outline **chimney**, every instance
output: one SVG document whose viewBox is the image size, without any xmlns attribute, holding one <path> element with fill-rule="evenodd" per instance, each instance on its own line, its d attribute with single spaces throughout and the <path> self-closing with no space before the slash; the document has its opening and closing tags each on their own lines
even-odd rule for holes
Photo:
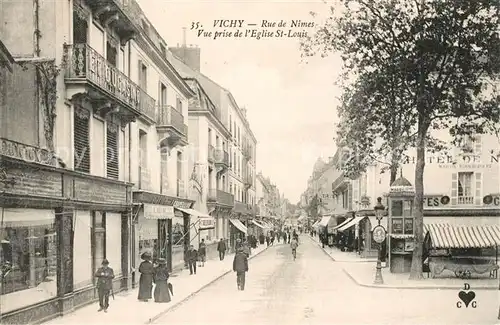
<svg viewBox="0 0 500 325">
<path fill-rule="evenodd" d="M 183 31 L 183 38 L 181 46 L 174 47 L 170 47 L 169 50 L 176 56 L 185 64 L 194 70 L 200 72 L 201 62 L 201 49 L 192 45 L 188 47 L 186 44 L 186 29 L 184 26 Z"/>
</svg>

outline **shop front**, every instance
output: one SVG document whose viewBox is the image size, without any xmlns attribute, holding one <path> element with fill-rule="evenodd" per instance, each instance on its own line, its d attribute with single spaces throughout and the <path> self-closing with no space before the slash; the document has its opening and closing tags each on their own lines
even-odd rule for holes
<svg viewBox="0 0 500 325">
<path fill-rule="evenodd" d="M 190 230 L 191 226 L 189 214 L 179 209 L 190 209 L 195 201 L 140 190 L 133 193 L 133 199 L 136 207 L 134 212 L 134 239 L 133 268 L 137 269 L 141 261 L 140 257 L 143 252 L 150 252 L 156 258 L 166 258 L 169 270 L 173 270 L 184 266 L 184 252 L 187 251 L 190 241 Z M 139 275 L 135 273 L 134 280 L 138 281 Z"/>
<path fill-rule="evenodd" d="M 238 219 L 234 218 L 229 219 L 229 220 L 231 224 L 230 237 L 230 242 L 231 250 L 234 251 L 237 239 L 241 239 L 239 240 L 244 241 L 248 233 L 247 227 Z"/>
<path fill-rule="evenodd" d="M 104 258 L 108 259 L 116 274 L 113 286 L 115 293 L 130 287 L 129 243 L 129 233 L 132 209 L 130 192 L 131 184 L 115 180 L 75 172 L 61 167 L 51 159 L 24 161 L 22 144 L 15 144 L 10 148 L 17 148 L 4 157 L 2 151 L 0 187 L 2 194 L 0 198 L 1 215 L 0 226 L 0 258 L 1 276 L 0 301 L 2 308 L 2 324 L 42 322 L 67 313 L 94 300 L 94 272 Z M 30 148 L 38 153 L 32 157 L 45 157 L 48 153 L 36 148 Z M 0 150 L 8 149 L 9 145 L 6 141 Z"/>
</svg>

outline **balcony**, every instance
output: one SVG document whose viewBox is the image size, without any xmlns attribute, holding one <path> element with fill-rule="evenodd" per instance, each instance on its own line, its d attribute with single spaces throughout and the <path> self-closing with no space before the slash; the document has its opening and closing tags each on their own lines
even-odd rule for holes
<svg viewBox="0 0 500 325">
<path fill-rule="evenodd" d="M 155 113 L 155 100 L 124 74 L 111 64 L 99 53 L 87 44 L 76 44 L 72 45 L 65 45 L 65 54 L 67 62 L 67 67 L 65 77 L 65 82 L 67 86 L 67 96 L 74 100 L 87 101 L 91 103 L 95 113 L 103 116 L 110 112 L 113 112 L 120 116 L 127 122 L 134 121 L 136 117 L 141 115 L 154 121 Z"/>
<path fill-rule="evenodd" d="M 472 196 L 459 196 L 457 202 L 458 205 L 473 205 L 474 203 L 474 197 Z"/>
<path fill-rule="evenodd" d="M 235 202 L 234 199 L 234 195 L 218 189 L 209 189 L 207 195 L 207 202 L 211 202 L 220 205 L 229 207 L 233 207 Z"/>
<path fill-rule="evenodd" d="M 229 168 L 229 153 L 222 149 L 218 148 L 214 150 L 214 156 L 215 164 L 217 169 L 217 173 L 221 173 L 225 171 Z"/>
<path fill-rule="evenodd" d="M 251 147 L 247 145 L 244 145 L 242 149 L 242 154 L 244 158 L 246 161 L 250 161 L 251 160 L 253 155 L 252 152 Z"/>
<path fill-rule="evenodd" d="M 187 126 L 184 122 L 184 117 L 181 112 L 178 111 L 170 105 L 161 105 L 157 107 L 156 118 L 156 128 L 161 138 L 160 143 L 160 147 L 169 147 L 184 146 L 188 144 L 188 131 Z"/>
<path fill-rule="evenodd" d="M 179 180 L 178 178 L 177 183 L 176 192 L 176 196 L 180 198 L 187 198 L 187 193 L 185 188 L 185 184 L 183 180 Z"/>
<path fill-rule="evenodd" d="M 248 176 L 244 176 L 243 182 L 246 189 L 248 189 L 252 187 L 253 185 L 253 177 L 250 175 L 246 175 Z"/>
<path fill-rule="evenodd" d="M 213 163 L 215 162 L 215 147 L 213 145 L 209 144 L 207 148 L 207 158 L 208 162 Z"/>
<path fill-rule="evenodd" d="M 243 214 L 248 214 L 248 212 L 247 205 L 243 203 L 238 201 L 234 201 L 234 207 L 233 211 L 236 213 Z"/>
</svg>

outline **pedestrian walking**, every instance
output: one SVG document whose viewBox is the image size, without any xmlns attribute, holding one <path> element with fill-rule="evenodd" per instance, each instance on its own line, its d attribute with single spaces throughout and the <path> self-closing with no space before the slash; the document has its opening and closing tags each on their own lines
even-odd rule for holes
<svg viewBox="0 0 500 325">
<path fill-rule="evenodd" d="M 290 232 L 288 230 L 287 237 L 287 243 L 290 244 L 291 236 Z"/>
<path fill-rule="evenodd" d="M 109 261 L 106 259 L 104 259 L 101 264 L 102 266 L 96 271 L 95 276 L 97 279 L 97 285 L 99 300 L 99 307 L 100 307 L 98 311 L 102 311 L 106 312 L 109 307 L 109 296 L 112 291 L 112 279 L 115 277 L 113 269 L 109 265 Z"/>
<path fill-rule="evenodd" d="M 190 245 L 189 249 L 187 252 L 187 260 L 190 272 L 190 275 L 196 274 L 196 265 L 198 258 L 198 252 L 195 250 L 193 245 Z"/>
<path fill-rule="evenodd" d="M 154 267 L 151 261 L 152 257 L 149 252 L 146 252 L 141 255 L 141 259 L 143 259 L 139 267 L 140 277 L 139 283 L 138 300 L 145 302 L 152 298 L 153 281 Z"/>
<path fill-rule="evenodd" d="M 268 248 L 270 244 L 270 236 L 269 233 L 266 237 L 266 242 Z"/>
<path fill-rule="evenodd" d="M 266 238 L 262 232 L 259 237 L 259 242 L 262 246 L 265 242 Z"/>
<path fill-rule="evenodd" d="M 223 238 L 221 238 L 218 244 L 217 249 L 219 253 L 219 255 L 220 261 L 224 260 L 226 248 L 226 244 Z"/>
<path fill-rule="evenodd" d="M 167 303 L 171 301 L 169 290 L 168 282 L 169 276 L 168 270 L 166 264 L 166 260 L 161 257 L 158 261 L 158 265 L 154 271 L 154 281 L 155 285 L 154 292 L 154 301 L 157 303 Z"/>
<path fill-rule="evenodd" d="M 206 260 L 206 245 L 204 240 L 203 238 L 201 242 L 199 245 L 198 253 L 198 257 L 200 265 L 198 266 L 203 267 Z"/>
<path fill-rule="evenodd" d="M 248 264 L 248 258 L 246 254 L 240 248 L 235 255 L 233 262 L 233 271 L 236 272 L 237 276 L 237 284 L 238 290 L 239 290 L 243 291 L 245 287 L 245 273 L 249 271 Z"/>
</svg>

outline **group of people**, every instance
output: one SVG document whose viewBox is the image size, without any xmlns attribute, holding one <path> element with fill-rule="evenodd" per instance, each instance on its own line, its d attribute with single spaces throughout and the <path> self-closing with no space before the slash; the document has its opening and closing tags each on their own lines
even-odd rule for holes
<svg viewBox="0 0 500 325">
<path fill-rule="evenodd" d="M 276 231 L 272 230 L 268 232 L 266 236 L 265 237 L 262 233 L 260 236 L 259 240 L 261 244 L 264 244 L 264 240 L 266 242 L 267 246 L 271 246 L 274 245 L 275 240 L 276 241 L 280 244 L 282 240 L 286 245 L 286 243 L 290 244 L 292 238 L 297 238 L 298 240 L 298 235 L 294 229 L 292 233 L 291 233 L 289 229 L 285 229 L 287 230 L 280 230 Z"/>
<path fill-rule="evenodd" d="M 165 259 L 160 258 L 153 263 L 151 254 L 149 252 L 145 252 L 140 256 L 143 261 L 139 266 L 139 272 L 140 274 L 138 300 L 140 301 L 147 302 L 154 297 L 154 301 L 158 303 L 167 303 L 171 301 L 172 284 L 168 283 L 169 274 Z M 153 284 L 155 285 L 153 294 Z"/>
</svg>

